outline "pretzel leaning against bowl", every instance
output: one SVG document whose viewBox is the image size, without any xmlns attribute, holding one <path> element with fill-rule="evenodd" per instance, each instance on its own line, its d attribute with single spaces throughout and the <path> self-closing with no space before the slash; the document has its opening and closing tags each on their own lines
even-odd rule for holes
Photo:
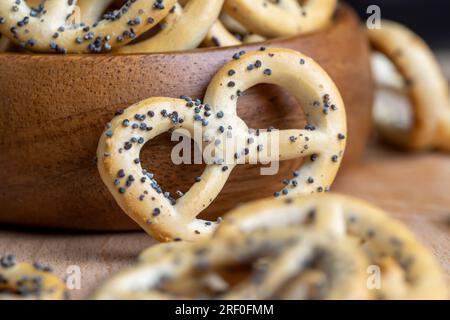
<svg viewBox="0 0 450 320">
<path fill-rule="evenodd" d="M 340 166 L 346 143 L 346 120 L 344 104 L 336 86 L 323 69 L 311 59 L 298 52 L 286 49 L 262 49 L 259 51 L 235 54 L 233 61 L 222 67 L 211 81 L 203 102 L 189 99 L 151 98 L 128 108 L 109 123 L 100 140 L 97 153 L 99 171 L 102 179 L 122 209 L 147 232 L 159 240 L 166 241 L 177 239 L 196 241 L 206 238 L 215 230 L 218 223 L 196 219 L 197 215 L 209 206 L 220 192 L 237 163 L 247 163 L 253 159 L 266 162 L 305 157 L 304 163 L 282 191 L 275 195 L 283 196 L 290 194 L 308 194 L 328 191 Z M 143 169 L 139 157 L 140 151 L 144 144 L 155 137 L 174 128 L 181 128 L 189 131 L 192 137 L 201 137 L 204 148 L 212 150 L 212 156 L 204 159 L 207 165 L 202 175 L 198 177 L 189 191 L 177 199 L 162 190 L 153 174 Z M 304 108 L 308 124 L 305 129 L 299 129 L 263 132 L 249 129 L 245 122 L 237 116 L 237 99 L 247 89 L 260 83 L 278 84 L 287 89 Z"/>
</svg>

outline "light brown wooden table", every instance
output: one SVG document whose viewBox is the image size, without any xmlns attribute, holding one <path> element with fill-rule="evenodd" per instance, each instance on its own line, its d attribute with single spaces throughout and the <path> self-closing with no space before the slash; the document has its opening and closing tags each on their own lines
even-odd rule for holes
<svg viewBox="0 0 450 320">
<path fill-rule="evenodd" d="M 363 163 L 340 173 L 333 190 L 365 199 L 387 210 L 395 217 L 405 222 L 418 237 L 435 255 L 446 272 L 450 284 L 450 156 L 437 153 L 430 153 L 410 155 L 379 147 L 370 147 Z M 13 253 L 21 260 L 33 261 L 38 260 L 52 265 L 58 275 L 65 276 L 67 267 L 71 265 L 77 265 L 81 268 L 82 278 L 82 289 L 69 292 L 72 298 L 86 298 L 98 282 L 107 276 L 133 263 L 141 250 L 153 244 L 153 240 L 143 233 L 78 234 L 34 232 L 30 231 L 2 230 L 0 234 L 0 253 Z"/>
<path fill-rule="evenodd" d="M 447 274 L 447 280 L 450 284 L 450 155 L 438 153 L 405 154 L 382 146 L 370 146 L 362 163 L 340 173 L 333 190 L 362 198 L 390 212 L 392 216 L 403 221 L 433 253 Z M 0 230 L 0 255 L 8 253 L 15 254 L 20 260 L 31 261 L 37 260 L 51 265 L 57 274 L 65 278 L 68 266 L 77 265 L 81 270 L 81 290 L 70 291 L 70 297 L 75 299 L 88 297 L 99 281 L 119 270 L 132 264 L 143 249 L 154 244 L 153 240 L 144 233 L 72 234 L 65 232 L 48 232 L 28 230 Z M 450 53 L 439 53 L 439 58 L 447 74 L 450 75 Z"/>
</svg>

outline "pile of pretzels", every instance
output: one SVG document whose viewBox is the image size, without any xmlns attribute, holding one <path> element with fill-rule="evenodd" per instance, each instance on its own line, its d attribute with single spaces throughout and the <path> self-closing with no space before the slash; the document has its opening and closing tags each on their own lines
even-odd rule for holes
<svg viewBox="0 0 450 320">
<path fill-rule="evenodd" d="M 345 106 L 339 91 L 331 78 L 312 58 L 292 50 L 262 46 L 259 50 L 248 52 L 238 50 L 211 80 L 204 97 L 151 97 L 116 114 L 106 126 L 98 144 L 97 165 L 102 180 L 124 212 L 160 243 L 144 251 L 134 266 L 115 275 L 100 284 L 92 298 L 97 299 L 448 299 L 448 291 L 444 274 L 432 255 L 405 226 L 369 204 L 331 191 L 346 148 L 347 131 Z M 5 50 L 12 42 L 28 51 L 66 53 L 145 53 L 193 49 L 199 46 L 226 46 L 317 31 L 330 25 L 337 0 L 311 0 L 300 3 L 296 0 L 130 0 L 118 5 L 113 0 L 82 1 L 50 0 L 44 1 L 2 0 L 0 4 L 0 45 Z M 408 94 L 413 107 L 414 121 L 408 128 L 398 128 L 377 117 L 377 124 L 383 137 L 392 143 L 414 150 L 429 148 L 450 149 L 450 110 L 448 85 L 430 49 L 407 28 L 393 22 L 383 21 L 382 28 L 367 31 L 374 48 L 388 57 L 400 73 L 399 82 L 391 81 Z M 260 162 L 288 160 L 301 157 L 305 160 L 273 197 L 241 206 L 216 221 L 208 221 L 197 218 L 219 195 L 234 168 L 255 159 Z M 140 152 L 144 145 L 160 134 L 182 129 L 187 131 L 203 149 L 204 173 L 193 181 L 190 189 L 171 194 L 163 189 L 154 173 L 142 167 Z M 307 122 L 306 127 L 284 130 L 251 128 L 237 115 L 237 101 L 244 91 L 262 82 L 284 87 L 302 106 Z M 64 297 L 64 284 L 41 265 L 18 264 L 11 255 L 0 258 L 0 298 L 57 299 Z"/>
<path fill-rule="evenodd" d="M 199 46 L 223 46 L 238 45 L 244 42 L 257 42 L 272 37 L 289 36 L 314 32 L 328 25 L 335 10 L 337 0 L 309 0 L 303 6 L 296 0 L 130 0 L 126 1 L 108 0 L 44 0 L 3 0 L 0 4 L 0 33 L 10 40 L 2 39 L 0 43 L 0 49 L 6 49 L 10 41 L 26 50 L 34 52 L 73 53 L 145 53 L 186 50 L 193 49 Z"/>
</svg>

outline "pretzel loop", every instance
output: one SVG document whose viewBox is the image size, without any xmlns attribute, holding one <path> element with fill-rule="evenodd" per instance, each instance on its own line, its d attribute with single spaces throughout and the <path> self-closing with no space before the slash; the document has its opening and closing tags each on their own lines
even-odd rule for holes
<svg viewBox="0 0 450 320">
<path fill-rule="evenodd" d="M 285 287 L 286 283 L 307 273 L 312 269 L 321 270 L 331 285 L 326 293 L 321 293 L 321 298 L 329 299 L 350 298 L 364 298 L 368 295 L 364 288 L 365 282 L 364 266 L 366 262 L 363 256 L 354 251 L 354 247 L 331 243 L 325 237 L 307 232 L 271 232 L 267 233 L 257 233 L 247 236 L 230 239 L 213 238 L 208 244 L 175 244 L 171 251 L 163 253 L 156 247 L 152 256 L 152 261 L 141 260 L 140 264 L 136 267 L 118 274 L 104 284 L 95 295 L 95 299 L 184 299 L 188 298 L 239 299 L 263 299 L 284 297 L 300 299 L 293 290 Z M 244 266 L 250 266 L 250 272 L 241 271 Z M 307 298 L 309 294 L 305 292 L 303 297 Z M 166 243 L 162 247 L 167 248 Z"/>
<path fill-rule="evenodd" d="M 439 267 L 430 254 L 416 239 L 412 233 L 403 225 L 387 216 L 384 212 L 361 201 L 344 196 L 334 194 L 329 194 L 283 200 L 265 200 L 253 203 L 237 209 L 229 213 L 216 232 L 215 237 L 226 238 L 234 238 L 243 234 L 250 234 L 267 230 L 283 230 L 287 228 L 306 228 L 330 235 L 334 241 L 345 241 L 352 238 L 356 243 L 360 243 L 361 249 L 373 263 L 381 268 L 383 284 L 380 290 L 375 292 L 378 298 L 395 299 L 441 299 L 447 297 L 447 289 L 442 280 L 442 273 Z"/>
</svg>

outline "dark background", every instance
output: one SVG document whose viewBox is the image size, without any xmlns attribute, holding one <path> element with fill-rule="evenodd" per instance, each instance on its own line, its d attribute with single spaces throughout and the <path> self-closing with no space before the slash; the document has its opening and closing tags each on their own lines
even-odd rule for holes
<svg viewBox="0 0 450 320">
<path fill-rule="evenodd" d="M 368 5 L 380 5 L 382 18 L 396 21 L 405 24 L 421 36 L 435 49 L 450 49 L 450 0 L 345 0 L 355 8 L 364 20 L 369 16 L 366 12 Z"/>
</svg>

